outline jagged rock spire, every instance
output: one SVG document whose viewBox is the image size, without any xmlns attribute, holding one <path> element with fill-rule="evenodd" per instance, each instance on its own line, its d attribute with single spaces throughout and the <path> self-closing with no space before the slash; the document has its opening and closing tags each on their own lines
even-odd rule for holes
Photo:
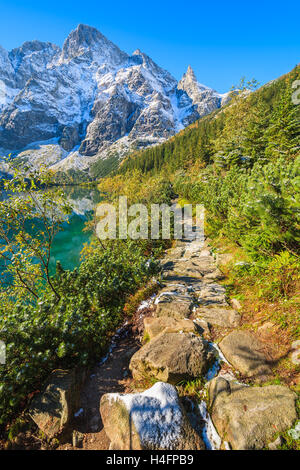
<svg viewBox="0 0 300 470">
<path fill-rule="evenodd" d="M 220 106 L 221 102 L 221 97 L 212 89 L 198 82 L 197 78 L 194 71 L 190 65 L 189 65 L 186 72 L 178 83 L 178 89 L 185 91 L 192 100 L 193 104 L 197 107 L 198 112 L 200 116 L 204 116 Z"/>
<path fill-rule="evenodd" d="M 185 77 L 189 77 L 195 80 L 196 80 L 196 76 L 194 71 L 191 66 L 190 64 L 187 69 L 187 71 L 184 75 Z"/>
</svg>

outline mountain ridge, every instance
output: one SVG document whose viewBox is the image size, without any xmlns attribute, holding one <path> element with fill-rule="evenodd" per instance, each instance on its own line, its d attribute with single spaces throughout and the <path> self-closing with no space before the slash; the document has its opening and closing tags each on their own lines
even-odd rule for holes
<svg viewBox="0 0 300 470">
<path fill-rule="evenodd" d="M 61 48 L 49 42 L 29 41 L 9 52 L 0 47 L 0 147 L 4 155 L 10 153 L 32 166 L 42 161 L 55 170 L 76 169 L 87 171 L 98 160 L 117 155 L 121 158 L 133 149 L 142 148 L 162 142 L 198 119 L 222 105 L 222 96 L 213 90 L 198 83 L 195 75 L 189 80 L 189 70 L 179 83 L 169 72 L 155 63 L 150 57 L 138 49 L 131 55 L 123 51 L 95 28 L 81 24 L 69 34 Z M 54 145 L 57 159 L 49 155 Z"/>
</svg>

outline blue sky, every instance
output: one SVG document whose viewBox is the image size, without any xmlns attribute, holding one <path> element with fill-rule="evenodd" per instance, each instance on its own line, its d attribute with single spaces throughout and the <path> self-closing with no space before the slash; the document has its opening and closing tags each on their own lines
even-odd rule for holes
<svg viewBox="0 0 300 470">
<path fill-rule="evenodd" d="M 80 1 L 37 0 L 37 1 L 0 0 L 0 44 L 8 50 L 18 46 L 27 40 L 34 39 L 53 42 L 60 45 L 71 30 L 81 22 L 96 27 L 106 36 L 129 54 L 138 48 L 148 54 L 160 65 L 167 69 L 179 80 L 189 64 L 193 67 L 199 81 L 224 93 L 243 76 L 257 79 L 260 83 L 264 83 L 292 69 L 300 60 L 300 2 L 293 1 L 277 2 L 265 0 L 248 2 L 234 1 L 217 1 L 213 2 L 198 0 L 187 1 L 154 0 L 147 2 L 132 0 L 128 2 L 116 0 Z"/>
</svg>

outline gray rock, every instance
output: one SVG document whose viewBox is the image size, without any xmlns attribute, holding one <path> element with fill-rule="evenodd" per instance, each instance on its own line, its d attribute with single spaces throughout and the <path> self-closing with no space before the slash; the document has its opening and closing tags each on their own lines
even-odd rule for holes
<svg viewBox="0 0 300 470">
<path fill-rule="evenodd" d="M 168 260 L 173 261 L 179 259 L 184 256 L 185 250 L 184 248 L 179 246 L 168 250 L 167 251 L 165 259 Z"/>
<path fill-rule="evenodd" d="M 209 369 L 215 357 L 208 344 L 203 338 L 193 334 L 167 333 L 162 333 L 149 342 L 134 354 L 130 362 L 130 368 L 134 378 L 139 379 L 146 377 L 175 384 L 183 380 L 188 380 L 203 376 Z"/>
<path fill-rule="evenodd" d="M 183 76 L 178 85 L 178 88 L 184 90 L 191 98 L 193 100 L 193 104 L 197 106 L 197 110 L 201 117 L 206 115 L 218 108 L 221 107 L 222 97 L 218 93 L 213 90 L 202 85 L 198 82 L 194 72 L 190 66 L 189 66 L 186 73 Z"/>
<path fill-rule="evenodd" d="M 67 151 L 71 151 L 79 142 L 80 141 L 79 128 L 75 126 L 71 127 L 66 126 L 63 128 L 62 135 L 60 140 L 60 144 L 63 149 Z"/>
<path fill-rule="evenodd" d="M 171 317 L 161 317 L 157 318 L 153 317 L 147 317 L 144 319 L 145 333 L 149 336 L 150 340 L 152 339 L 161 333 L 166 332 L 172 332 L 176 333 L 180 332 L 187 333 L 197 333 L 197 328 L 194 322 L 190 320 L 186 319 L 181 320 L 177 320 Z"/>
<path fill-rule="evenodd" d="M 211 416 L 214 424 L 221 438 L 225 441 L 229 442 L 233 450 L 257 450 L 265 448 L 277 433 L 285 431 L 291 427 L 297 418 L 297 414 L 295 405 L 297 397 L 295 393 L 283 386 L 250 387 L 230 382 L 224 379 L 217 378 L 212 380 L 209 384 L 209 393 L 211 409 Z"/>
<path fill-rule="evenodd" d="M 192 302 L 193 298 L 191 294 L 188 290 L 186 286 L 182 285 L 178 285 L 174 284 L 175 285 L 170 285 L 160 290 L 156 299 L 155 303 L 158 304 L 164 302 L 169 302 L 179 300 L 187 301 Z"/>
<path fill-rule="evenodd" d="M 68 425 L 73 417 L 74 413 L 78 410 L 79 404 L 81 387 L 86 377 L 86 371 L 82 370 L 77 372 L 65 370 L 54 370 L 50 376 L 45 386 L 45 391 L 35 397 L 30 407 L 29 414 L 40 430 L 44 432 L 50 438 L 62 433 L 67 430 Z"/>
<path fill-rule="evenodd" d="M 170 302 L 164 302 L 158 303 L 156 308 L 155 315 L 158 317 L 171 317 L 177 319 L 183 319 L 187 318 L 191 315 L 192 309 L 192 302 L 182 301 L 177 301 L 175 300 Z"/>
<path fill-rule="evenodd" d="M 225 278 L 224 274 L 221 272 L 219 268 L 217 268 L 212 271 L 213 272 L 208 272 L 208 273 L 204 275 L 203 279 L 206 281 L 210 281 L 221 280 Z"/>
<path fill-rule="evenodd" d="M 210 324 L 219 326 L 227 328 L 237 327 L 240 323 L 240 317 L 239 313 L 235 310 L 230 308 L 216 306 L 212 305 L 204 307 L 199 307 L 195 309 L 194 316 L 202 318 Z"/>
<path fill-rule="evenodd" d="M 217 280 L 224 278 L 224 276 L 221 272 L 216 266 L 214 260 L 211 256 L 198 256 L 196 257 L 184 258 L 181 260 L 174 261 L 168 265 L 165 269 L 164 277 L 176 276 L 180 275 L 181 276 L 189 277 L 197 279 L 202 279 L 210 281 Z"/>
<path fill-rule="evenodd" d="M 166 273 L 166 277 L 175 275 L 186 276 L 196 278 L 203 278 L 203 270 L 206 269 L 205 263 L 201 263 L 202 270 L 199 265 L 199 264 L 196 260 L 187 258 L 189 259 L 180 260 L 172 263 L 172 265 L 167 266 Z M 212 270 L 210 265 L 211 272 Z"/>
<path fill-rule="evenodd" d="M 197 291 L 197 295 L 198 301 L 201 305 L 206 306 L 213 304 L 224 305 L 222 306 L 227 306 L 228 304 L 226 300 L 226 291 L 224 287 L 218 284 L 214 283 L 207 284 L 204 281 L 201 285 L 200 290 Z"/>
<path fill-rule="evenodd" d="M 227 335 L 219 344 L 220 349 L 228 361 L 239 371 L 248 377 L 260 382 L 269 380 L 272 375 L 272 373 L 269 360 L 267 359 L 264 345 L 258 339 L 258 338 L 248 331 L 244 330 L 236 330 Z"/>
</svg>

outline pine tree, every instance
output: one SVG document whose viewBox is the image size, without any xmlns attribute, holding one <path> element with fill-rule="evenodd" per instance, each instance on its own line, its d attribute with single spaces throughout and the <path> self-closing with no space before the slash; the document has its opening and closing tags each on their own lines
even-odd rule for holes
<svg viewBox="0 0 300 470">
<path fill-rule="evenodd" d="M 299 107 L 294 105 L 291 98 L 292 90 L 290 81 L 288 80 L 282 93 L 282 97 L 278 105 L 274 110 L 270 121 L 270 125 L 266 133 L 266 135 L 268 142 L 265 154 L 268 159 L 273 159 L 282 156 L 291 157 L 299 154 L 300 150 L 300 130 Z"/>
<path fill-rule="evenodd" d="M 242 151 L 243 155 L 251 158 L 253 162 L 264 159 L 265 157 L 265 151 L 267 144 L 266 130 L 269 124 L 269 107 L 259 94 L 258 100 L 252 108 L 250 115 L 250 120 L 245 130 L 243 138 Z"/>
</svg>

